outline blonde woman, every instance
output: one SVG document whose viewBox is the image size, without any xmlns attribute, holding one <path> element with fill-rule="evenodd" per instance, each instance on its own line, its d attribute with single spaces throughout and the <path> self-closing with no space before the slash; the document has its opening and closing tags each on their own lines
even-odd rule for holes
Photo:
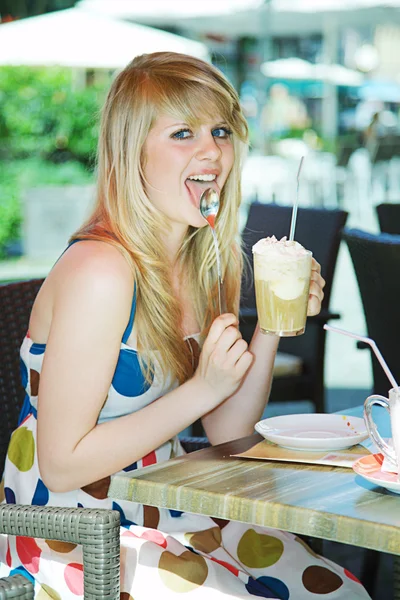
<svg viewBox="0 0 400 600">
<path fill-rule="evenodd" d="M 200 417 L 212 445 L 251 434 L 264 409 L 271 382 L 271 372 L 279 340 L 256 333 L 248 349 L 238 330 L 238 310 L 242 262 L 237 232 L 241 158 L 247 142 L 247 128 L 235 92 L 218 70 L 200 60 L 180 54 L 160 53 L 137 57 L 113 82 L 103 112 L 98 154 L 98 194 L 94 212 L 49 274 L 34 303 L 28 333 L 20 349 L 27 395 L 18 427 L 11 440 L 4 477 L 7 502 L 113 508 L 120 510 L 122 559 L 121 590 L 122 600 L 174 599 L 186 597 L 214 599 L 260 597 L 309 600 L 319 593 L 332 600 L 369 598 L 362 586 L 336 565 L 314 555 L 292 534 L 126 502 L 115 502 L 107 496 L 111 475 L 117 472 L 133 470 L 183 453 L 177 434 Z M 37 599 L 58 598 L 73 600 L 82 596 L 82 559 L 79 548 L 37 540 L 3 538 L 0 574 L 18 569 L 35 580 Z M 221 245 L 228 312 L 218 317 L 216 267 L 210 232 L 199 212 L 199 197 L 207 186 L 220 192 L 221 212 L 216 224 Z M 319 312 L 324 282 L 314 261 L 309 314 Z"/>
</svg>

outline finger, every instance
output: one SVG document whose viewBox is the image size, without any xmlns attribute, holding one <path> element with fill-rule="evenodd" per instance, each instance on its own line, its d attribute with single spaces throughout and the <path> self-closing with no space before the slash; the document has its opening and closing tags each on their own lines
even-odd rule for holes
<svg viewBox="0 0 400 600">
<path fill-rule="evenodd" d="M 241 338 L 236 341 L 235 343 L 230 349 L 227 355 L 226 364 L 229 365 L 234 366 L 245 352 L 247 351 L 248 345 L 246 341 Z"/>
<path fill-rule="evenodd" d="M 214 320 L 211 326 L 203 347 L 210 348 L 215 345 L 226 328 L 233 326 L 237 326 L 238 322 L 237 318 L 234 314 L 230 313 L 226 313 L 221 315 Z"/>
<path fill-rule="evenodd" d="M 310 282 L 309 297 L 307 312 L 307 316 L 314 316 L 320 312 L 321 308 L 322 301 L 324 297 L 324 293 L 318 281 L 313 280 Z M 315 278 L 318 279 L 318 277 Z"/>
<path fill-rule="evenodd" d="M 236 370 L 240 379 L 241 378 L 246 374 L 253 361 L 254 357 L 252 353 L 248 351 L 244 352 L 246 353 L 243 353 L 239 360 L 237 361 L 236 366 Z"/>
<path fill-rule="evenodd" d="M 321 271 L 321 265 L 316 261 L 314 257 L 312 257 L 312 271 L 317 271 L 319 274 Z"/>
<path fill-rule="evenodd" d="M 318 298 L 320 302 L 322 302 L 324 295 L 324 293 L 322 289 L 316 282 L 312 281 L 311 281 L 309 290 L 309 294 L 310 296 L 314 296 Z"/>
<path fill-rule="evenodd" d="M 311 281 L 313 281 L 322 289 L 325 287 L 326 283 L 326 282 L 322 276 L 318 273 L 315 270 L 311 275 Z"/>
<path fill-rule="evenodd" d="M 242 338 L 241 334 L 238 328 L 233 326 L 228 326 L 223 332 L 218 340 L 215 345 L 214 352 L 219 356 L 225 355 L 236 342 Z"/>
<path fill-rule="evenodd" d="M 323 288 L 324 288 L 323 284 L 322 283 L 319 279 L 314 280 L 313 278 L 310 282 L 309 294 L 313 294 L 322 300 L 324 296 Z"/>
<path fill-rule="evenodd" d="M 318 315 L 321 309 L 321 304 L 320 299 L 313 295 L 309 297 L 307 312 L 307 316 L 313 316 Z"/>
</svg>

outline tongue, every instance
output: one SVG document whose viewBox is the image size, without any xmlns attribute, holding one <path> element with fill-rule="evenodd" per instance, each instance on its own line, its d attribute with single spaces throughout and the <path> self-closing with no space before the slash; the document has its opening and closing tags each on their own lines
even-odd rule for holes
<svg viewBox="0 0 400 600">
<path fill-rule="evenodd" d="M 215 190 L 219 195 L 219 189 L 215 181 L 209 181 L 203 182 L 187 179 L 185 183 L 196 206 L 198 209 L 200 206 L 200 198 L 203 193 L 206 189 L 211 188 Z"/>
</svg>

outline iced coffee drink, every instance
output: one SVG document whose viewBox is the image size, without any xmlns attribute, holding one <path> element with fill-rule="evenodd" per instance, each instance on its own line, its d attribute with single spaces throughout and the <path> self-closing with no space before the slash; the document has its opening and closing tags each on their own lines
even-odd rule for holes
<svg viewBox="0 0 400 600">
<path fill-rule="evenodd" d="M 255 292 L 259 324 L 262 332 L 282 336 L 296 336 L 304 333 L 305 329 L 312 263 L 312 254 L 296 241 L 288 241 L 285 237 L 278 241 L 274 236 L 259 240 L 253 247 Z"/>
</svg>

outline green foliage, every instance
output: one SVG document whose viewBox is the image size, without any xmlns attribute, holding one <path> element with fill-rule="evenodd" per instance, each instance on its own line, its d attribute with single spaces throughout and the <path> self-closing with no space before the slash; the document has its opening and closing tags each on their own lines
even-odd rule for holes
<svg viewBox="0 0 400 600">
<path fill-rule="evenodd" d="M 0 258 L 4 257 L 7 243 L 13 240 L 18 239 L 21 222 L 21 215 L 18 188 L 15 181 L 7 170 L 4 165 L 0 164 L 0 179 L 1 183 L 0 188 Z"/>
<path fill-rule="evenodd" d="M 16 161 L 0 161 L 0 258 L 4 258 L 7 254 L 7 246 L 20 238 L 20 231 L 22 219 L 21 200 L 23 192 L 28 188 L 49 184 L 49 185 L 80 184 L 93 183 L 94 175 L 78 162 L 67 162 L 59 164 L 54 164 L 35 158 Z"/>
<path fill-rule="evenodd" d="M 77 73 L 70 69 L 52 68 L 0 67 L 0 257 L 5 256 L 8 244 L 19 239 L 21 223 L 21 197 L 25 189 L 39 185 L 83 184 L 93 180 L 93 169 L 98 133 L 98 122 L 99 110 L 110 82 L 106 74 L 101 84 L 77 89 Z"/>
<path fill-rule="evenodd" d="M 108 83 L 107 79 L 102 86 L 92 86 L 82 89 L 74 89 L 73 72 L 69 69 L 52 68 L 2 67 L 0 71 L 0 157 L 5 158 L 20 158 L 38 156 L 57 162 L 71 159 L 79 161 L 86 165 L 92 165 L 97 143 L 99 108 L 103 101 Z"/>
</svg>

